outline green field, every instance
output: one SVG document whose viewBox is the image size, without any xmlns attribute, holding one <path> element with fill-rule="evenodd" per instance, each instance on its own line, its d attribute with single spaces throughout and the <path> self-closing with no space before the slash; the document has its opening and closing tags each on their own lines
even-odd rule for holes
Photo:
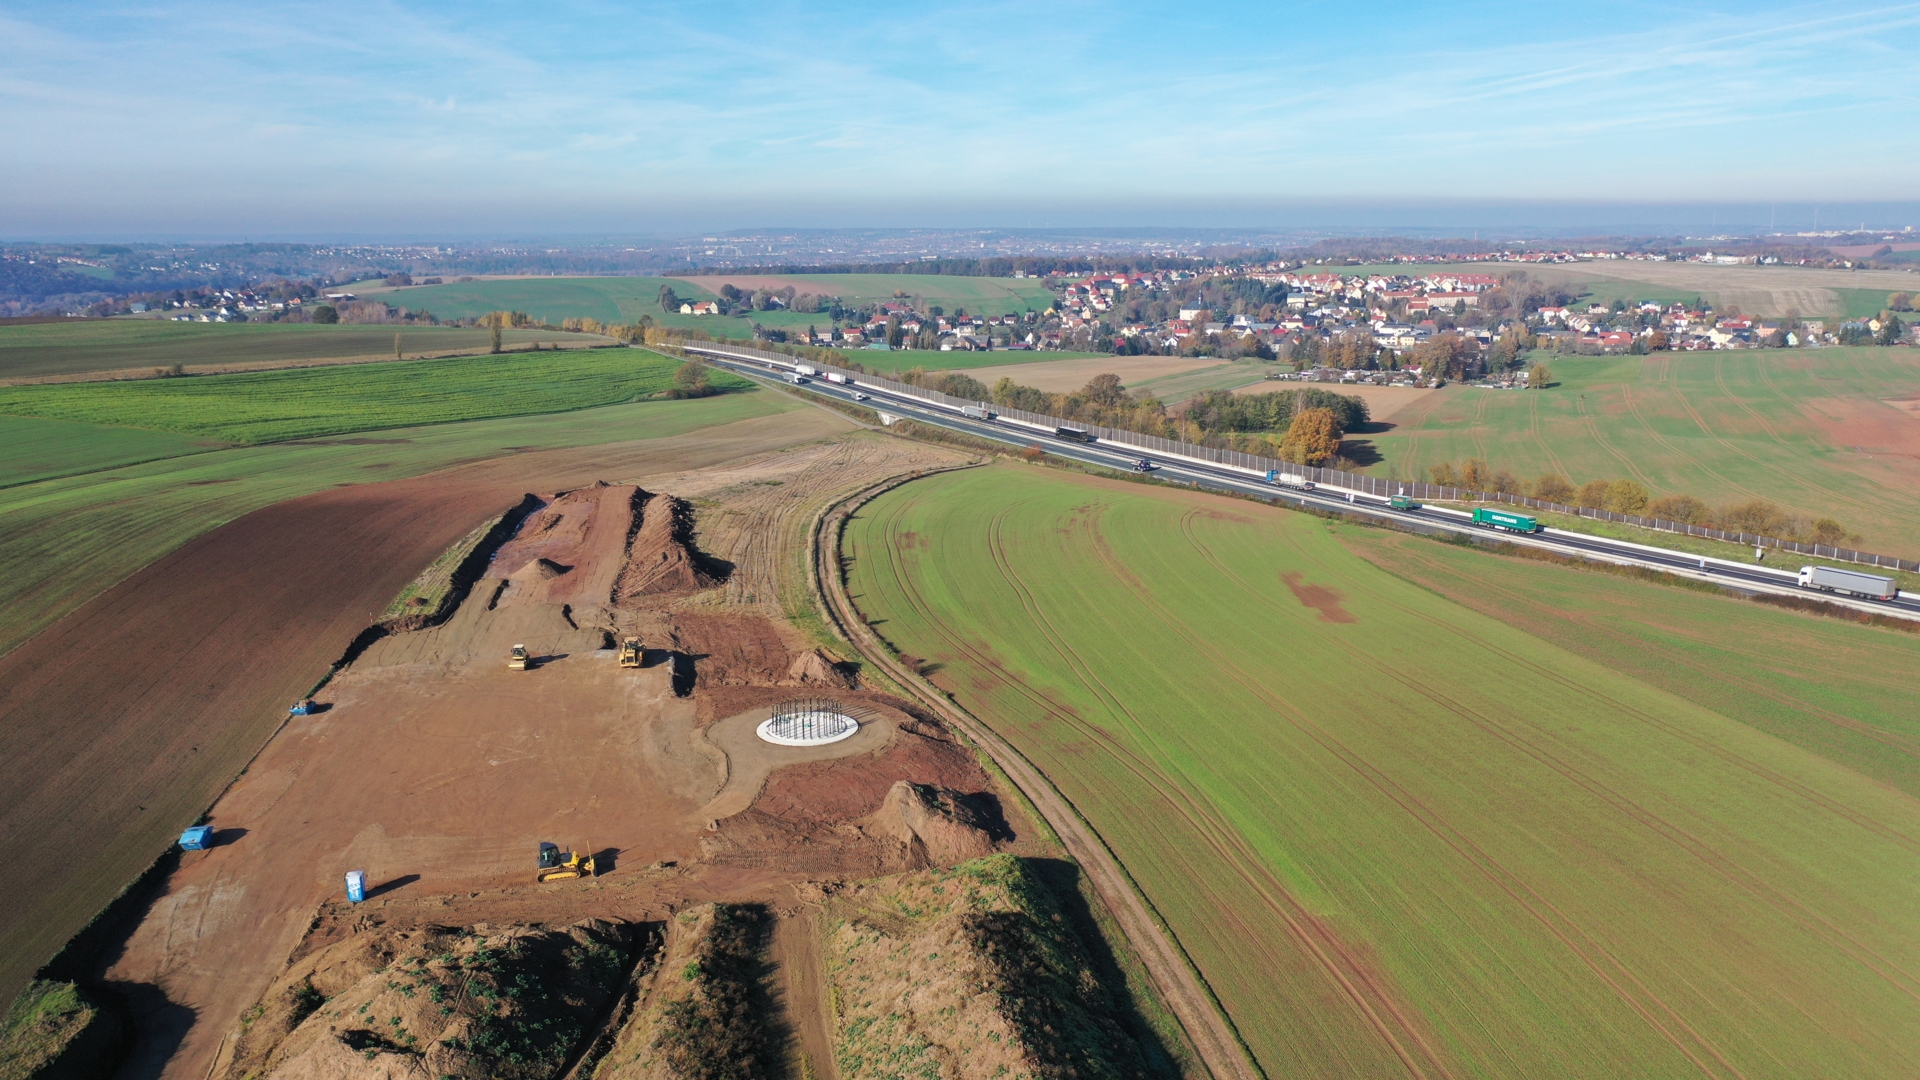
<svg viewBox="0 0 1920 1080">
<path fill-rule="evenodd" d="M 733 320 L 673 316 L 669 318 L 658 303 L 661 287 L 670 285 L 683 300 L 713 299 L 714 294 L 679 279 L 644 277 L 540 277 L 486 280 L 363 292 L 394 305 L 429 311 L 441 319 L 475 318 L 499 310 L 516 310 L 556 325 L 568 318 L 591 318 L 610 324 L 633 324 L 643 315 L 668 325 L 712 325 Z"/>
<path fill-rule="evenodd" d="M 1557 385 L 1543 392 L 1486 390 L 1464 385 L 1447 386 L 1388 418 L 1393 430 L 1367 437 L 1383 460 L 1365 472 L 1425 480 L 1429 465 L 1475 456 L 1528 480 L 1548 470 L 1578 482 L 1629 477 L 1659 494 L 1689 494 L 1715 506 L 1764 497 L 1808 519 L 1831 516 L 1862 536 L 1862 549 L 1910 558 L 1920 555 L 1920 415 L 1887 402 L 1920 393 L 1920 353 L 1909 349 L 1831 348 L 1816 350 L 1761 350 L 1598 357 L 1544 356 Z"/>
<path fill-rule="evenodd" d="M 571 410 L 637 400 L 668 390 L 682 362 L 643 350 L 619 349 L 486 355 L 400 363 L 332 366 L 181 378 L 0 387 L 0 415 L 27 416 L 172 432 L 233 443 L 255 444 L 386 428 Z M 713 385 L 736 391 L 749 385 L 737 377 L 716 370 L 711 376 Z"/>
<path fill-rule="evenodd" d="M 19 416 L 0 416 L 0 487 L 132 464 L 217 448 L 223 443 L 171 433 Z"/>
<path fill-rule="evenodd" d="M 1739 667 L 1721 676 L 1701 648 L 1647 678 L 1462 605 L 1363 560 L 1340 542 L 1351 526 L 1216 497 L 1009 464 L 918 480 L 874 501 L 848 527 L 851 591 L 878 631 L 1045 770 L 1105 838 L 1185 946 L 1270 1076 L 1897 1078 L 1920 1070 L 1920 802 L 1847 757 L 1880 754 L 1871 768 L 1913 783 L 1914 711 L 1897 680 L 1920 665 L 1914 638 L 1775 613 L 1741 601 L 1671 590 L 1697 627 L 1752 631 Z M 1769 725 L 1819 726 L 1788 700 L 1750 716 L 1744 706 L 1800 681 L 1799 698 L 1836 712 L 1859 708 L 1893 748 L 1829 750 L 1779 736 Z M 1864 691 L 1845 688 L 1852 671 L 1813 663 L 1850 654 L 1863 632 L 1878 635 L 1855 662 L 1886 665 Z M 1767 653 L 1805 648 L 1808 662 L 1762 678 Z M 1554 569 L 1560 590 L 1580 590 L 1591 576 Z"/>
<path fill-rule="evenodd" d="M 398 479 L 506 453 L 657 438 L 802 407 L 782 395 L 750 392 L 703 399 L 628 404 L 548 415 L 447 424 L 383 432 L 380 438 L 301 442 L 218 450 L 0 489 L 0 560 L 10 571 L 0 582 L 0 654 L 8 651 L 75 607 L 199 534 L 258 508 L 337 485 Z M 70 460 L 52 465 L 77 473 Z"/>
<path fill-rule="evenodd" d="M 486 351 L 490 331 L 472 328 L 250 323 L 208 324 L 132 319 L 85 320 L 0 327 L 0 380 L 108 371 L 143 370 L 159 367 L 242 364 L 253 365 L 352 357 L 391 357 L 397 334 L 406 354 Z M 529 330 L 504 331 L 502 340 L 510 347 L 535 343 L 604 341 L 598 337 Z"/>
<path fill-rule="evenodd" d="M 1347 548 L 1401 577 L 1597 663 L 1728 716 L 1920 799 L 1920 723 L 1910 671 L 1920 668 L 1920 637 L 1809 618 L 1756 603 L 1709 602 L 1697 592 L 1586 572 L 1570 579 L 1565 567 L 1518 559 L 1493 557 L 1469 548 L 1376 529 L 1343 526 L 1335 531 Z"/>
<path fill-rule="evenodd" d="M 605 323 L 634 323 L 642 314 L 663 325 L 706 329 L 715 334 L 738 338 L 750 335 L 750 321 L 773 327 L 799 329 L 811 323 L 825 327 L 831 320 L 824 315 L 777 311 L 754 312 L 750 317 L 683 316 L 663 312 L 658 302 L 661 287 L 669 285 L 682 300 L 712 299 L 716 293 L 699 284 L 681 279 L 648 277 L 545 277 L 486 280 L 368 292 L 394 305 L 429 311 L 443 320 L 474 317 L 498 310 L 518 310 L 555 325 L 569 317 L 590 317 Z M 897 298 L 896 292 L 946 308 L 990 316 L 1050 308 L 1054 296 L 1039 280 L 938 275 L 825 274 L 821 275 L 782 275 L 779 279 L 803 293 L 840 297 L 847 306 L 859 307 Z"/>
</svg>

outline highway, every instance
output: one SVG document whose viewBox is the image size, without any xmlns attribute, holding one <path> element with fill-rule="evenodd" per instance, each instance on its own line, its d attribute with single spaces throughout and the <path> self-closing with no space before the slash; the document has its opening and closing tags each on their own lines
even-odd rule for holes
<svg viewBox="0 0 1920 1080">
<path fill-rule="evenodd" d="M 1851 609 L 1920 620 L 1920 595 L 1901 594 L 1892 601 L 1878 601 L 1798 587 L 1798 563 L 1792 553 L 1776 552 L 1781 568 L 1701 556 L 1649 545 L 1557 529 L 1531 534 L 1509 533 L 1471 524 L 1471 514 L 1443 507 L 1392 508 L 1382 496 L 1322 485 L 1310 491 L 1274 486 L 1251 472 L 1190 458 L 1153 454 L 1121 444 L 1079 443 L 1059 438 L 1050 430 L 1007 419 L 974 419 L 945 406 L 864 383 L 836 384 L 815 376 L 798 385 L 788 382 L 793 366 L 698 342 L 684 347 L 706 360 L 747 375 L 779 377 L 788 388 L 852 403 L 857 392 L 867 398 L 859 403 L 898 417 L 1017 447 L 1039 443 L 1048 454 L 1127 472 L 1144 456 L 1152 457 L 1154 478 L 1420 528 L 1424 530 L 1482 537 L 1497 531 L 1497 539 L 1578 557 L 1653 569 L 1747 591 L 1822 600 Z"/>
</svg>

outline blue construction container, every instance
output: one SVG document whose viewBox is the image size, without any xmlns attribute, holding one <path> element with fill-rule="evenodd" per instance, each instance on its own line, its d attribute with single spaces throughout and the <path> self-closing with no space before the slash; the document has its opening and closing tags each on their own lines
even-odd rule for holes
<svg viewBox="0 0 1920 1080">
<path fill-rule="evenodd" d="M 348 900 L 353 903 L 358 903 L 365 900 L 365 875 L 363 871 L 353 870 L 346 873 L 346 890 Z"/>
<path fill-rule="evenodd" d="M 214 830 L 210 826 L 200 825 L 186 829 L 181 835 L 179 843 L 183 850 L 203 850 L 210 847 Z"/>
</svg>

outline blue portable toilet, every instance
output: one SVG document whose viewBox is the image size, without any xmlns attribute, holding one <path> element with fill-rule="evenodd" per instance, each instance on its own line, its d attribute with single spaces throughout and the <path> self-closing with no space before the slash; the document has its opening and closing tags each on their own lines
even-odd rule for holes
<svg viewBox="0 0 1920 1080">
<path fill-rule="evenodd" d="M 357 870 L 347 871 L 346 878 L 347 899 L 354 904 L 365 900 L 365 875 L 363 871 Z"/>
<path fill-rule="evenodd" d="M 214 830 L 210 826 L 199 825 L 187 829 L 183 832 L 179 840 L 180 847 L 184 850 L 203 850 L 210 847 Z"/>
</svg>

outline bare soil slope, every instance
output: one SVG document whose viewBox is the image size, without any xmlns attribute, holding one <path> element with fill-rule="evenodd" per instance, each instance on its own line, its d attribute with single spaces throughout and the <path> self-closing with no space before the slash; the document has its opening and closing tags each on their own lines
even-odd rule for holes
<svg viewBox="0 0 1920 1080">
<path fill-rule="evenodd" d="M 736 572 L 697 546 L 685 504 L 643 473 L 640 484 L 587 481 L 562 492 L 545 492 L 446 623 L 373 641 L 321 694 L 323 711 L 290 721 L 210 814 L 224 844 L 184 856 L 105 974 L 132 999 L 141 1037 L 125 1076 L 201 1077 L 236 1060 L 235 1022 L 284 974 L 283 961 L 383 927 L 562 924 L 588 917 L 644 923 L 698 902 L 771 903 L 805 877 L 843 878 L 936 863 L 945 853 L 981 849 L 933 819 L 964 800 L 994 850 L 1018 842 L 977 762 L 939 726 L 868 690 L 828 687 L 865 725 L 827 761 L 813 751 L 770 762 L 754 757 L 774 748 L 722 738 L 832 662 L 792 626 L 708 598 L 725 592 Z M 818 479 L 767 511 L 766 528 L 781 536 L 831 493 L 899 470 L 901 462 L 861 444 L 850 451 L 860 468 L 804 470 Z M 543 840 L 594 852 L 603 876 L 547 886 L 532 885 L 532 853 Z M 904 838 L 897 823 L 870 823 L 897 780 L 951 789 L 922 806 Z M 638 571 L 661 562 L 694 570 L 662 593 L 624 589 Z M 356 910 L 340 904 L 341 874 L 363 869 L 374 894 Z M 610 636 L 639 634 L 645 667 L 618 668 Z M 747 482 L 703 498 L 719 514 L 731 489 L 750 505 L 760 487 Z M 529 671 L 507 670 L 510 645 L 526 644 L 535 659 Z M 766 589 L 778 587 L 781 559 L 768 557 Z M 738 794 L 723 818 L 712 802 L 727 789 Z M 921 449 L 883 437 L 875 446 L 899 445 L 910 462 Z"/>
<path fill-rule="evenodd" d="M 850 424 L 823 411 L 808 411 L 747 421 L 687 436 L 502 457 L 400 482 L 335 489 L 263 509 L 197 538 L 79 609 L 0 660 L 0 789 L 10 794 L 0 812 L 0 841 L 22 865 L 62 865 L 58 876 L 10 875 L 0 882 L 0 904 L 12 914 L 0 939 L 0 996 L 11 997 L 46 960 L 196 818 L 280 724 L 287 704 L 305 692 L 406 582 L 453 542 L 533 489 L 660 472 L 671 474 L 845 431 Z"/>
</svg>

